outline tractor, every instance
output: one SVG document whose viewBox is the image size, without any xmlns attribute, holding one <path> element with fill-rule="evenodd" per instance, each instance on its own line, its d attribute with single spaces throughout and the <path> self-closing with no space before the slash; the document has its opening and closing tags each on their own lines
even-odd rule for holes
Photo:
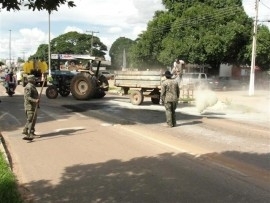
<svg viewBox="0 0 270 203">
<path fill-rule="evenodd" d="M 81 68 L 74 70 L 57 70 L 51 71 L 50 83 L 52 84 L 46 90 L 46 96 L 50 99 L 56 99 L 59 93 L 62 97 L 67 97 L 71 93 L 74 98 L 78 100 L 86 100 L 94 98 L 102 98 L 107 94 L 104 92 L 109 90 L 109 84 L 107 78 L 103 75 L 99 73 L 100 64 L 104 59 L 97 57 L 86 56 L 88 57 L 81 58 L 97 62 L 97 67 L 95 72 L 90 69 L 85 69 Z"/>
</svg>

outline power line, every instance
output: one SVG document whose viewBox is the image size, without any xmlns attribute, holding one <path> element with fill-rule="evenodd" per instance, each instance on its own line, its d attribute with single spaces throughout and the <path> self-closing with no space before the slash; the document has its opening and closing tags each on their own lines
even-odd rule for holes
<svg viewBox="0 0 270 203">
<path fill-rule="evenodd" d="M 93 37 L 94 33 L 100 33 L 97 31 L 87 31 L 85 32 L 90 32 L 92 34 L 91 43 L 91 50 L 90 54 L 92 57 L 93 53 Z"/>
<path fill-rule="evenodd" d="M 262 2 L 260 2 L 262 5 L 269 9 L 270 9 L 270 7 L 266 5 Z"/>
<path fill-rule="evenodd" d="M 195 25 L 200 24 L 203 22 L 210 22 L 208 23 L 214 22 L 216 18 L 224 18 L 229 17 L 237 14 L 235 13 L 242 10 L 242 7 L 228 7 L 230 8 L 218 9 L 211 13 L 203 13 L 201 14 L 206 16 L 202 16 L 190 18 L 181 18 L 175 23 L 174 21 L 172 24 L 162 25 L 164 26 L 153 27 L 152 26 L 151 31 L 157 31 L 169 29 L 167 30 L 169 31 L 173 25 L 173 27 L 178 27 Z"/>
</svg>

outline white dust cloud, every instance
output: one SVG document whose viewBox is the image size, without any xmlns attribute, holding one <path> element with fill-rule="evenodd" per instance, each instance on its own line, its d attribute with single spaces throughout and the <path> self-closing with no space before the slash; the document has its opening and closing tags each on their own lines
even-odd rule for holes
<svg viewBox="0 0 270 203">
<path fill-rule="evenodd" d="M 218 101 L 217 95 L 213 91 L 205 89 L 201 90 L 198 90 L 195 96 L 196 100 L 195 101 L 196 107 L 199 113 L 201 113 L 209 107 L 211 107 L 215 105 Z"/>
</svg>

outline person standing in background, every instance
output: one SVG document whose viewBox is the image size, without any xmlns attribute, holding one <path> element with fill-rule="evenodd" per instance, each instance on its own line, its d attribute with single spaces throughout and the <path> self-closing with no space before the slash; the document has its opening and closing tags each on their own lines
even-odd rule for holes
<svg viewBox="0 0 270 203">
<path fill-rule="evenodd" d="M 185 64 L 186 63 L 182 60 L 175 59 L 175 63 L 174 61 L 172 71 L 173 77 L 177 82 L 180 88 L 181 84 L 183 71 Z"/>
<path fill-rule="evenodd" d="M 172 79 L 172 75 L 168 69 L 165 73 L 166 80 L 164 81 L 163 82 L 161 86 L 161 100 L 164 105 L 166 112 L 166 120 L 168 127 L 175 127 L 176 125 L 176 116 L 175 112 L 177 107 L 180 94 L 180 90 L 178 84 L 175 79 Z"/>
</svg>

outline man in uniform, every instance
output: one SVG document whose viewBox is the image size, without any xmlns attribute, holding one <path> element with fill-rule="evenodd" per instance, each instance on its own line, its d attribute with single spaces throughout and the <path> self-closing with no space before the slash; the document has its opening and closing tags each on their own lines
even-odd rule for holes
<svg viewBox="0 0 270 203">
<path fill-rule="evenodd" d="M 31 140 L 36 136 L 34 132 L 35 132 L 35 127 L 37 116 L 37 115 L 35 112 L 36 109 L 39 102 L 38 96 L 39 98 L 38 92 L 34 84 L 35 84 L 35 77 L 34 75 L 30 75 L 27 77 L 28 83 L 25 87 L 24 92 L 24 106 L 27 119 L 25 126 L 22 133 L 26 135 L 23 139 L 27 140 Z"/>
<path fill-rule="evenodd" d="M 168 127 L 175 127 L 176 125 L 176 116 L 175 111 L 177 107 L 180 94 L 180 92 L 178 84 L 176 80 L 174 79 L 172 79 L 172 75 L 168 69 L 165 73 L 166 80 L 164 81 L 163 82 L 161 86 L 161 100 L 164 105 L 166 112 L 166 120 Z"/>
</svg>

